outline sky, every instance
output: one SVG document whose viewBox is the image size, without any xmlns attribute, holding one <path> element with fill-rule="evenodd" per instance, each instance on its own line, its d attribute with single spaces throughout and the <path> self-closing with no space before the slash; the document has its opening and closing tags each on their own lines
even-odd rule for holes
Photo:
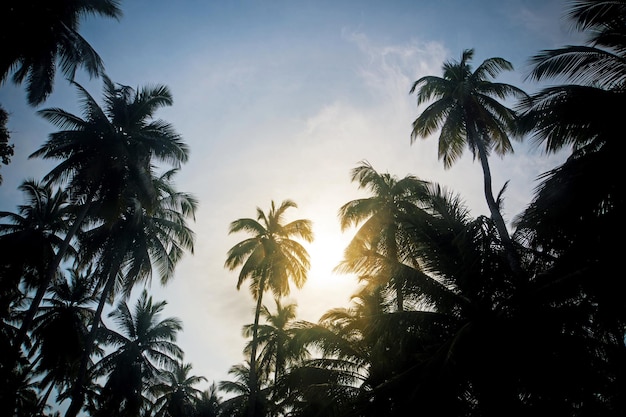
<svg viewBox="0 0 626 417">
<path fill-rule="evenodd" d="M 178 190 L 191 193 L 200 201 L 195 222 L 189 223 L 196 235 L 194 254 L 186 254 L 177 267 L 174 279 L 162 287 L 156 275 L 149 290 L 155 300 L 168 301 L 162 317 L 180 317 L 185 328 L 177 339 L 196 375 L 205 376 L 207 384 L 229 379 L 228 368 L 244 361 L 242 327 L 253 322 L 254 302 L 246 284 L 236 290 L 238 272 L 223 268 L 228 249 L 248 235 L 227 233 L 231 221 L 256 215 L 257 206 L 267 213 L 271 203 L 291 199 L 299 206 L 287 212 L 287 220 L 311 219 L 316 241 L 305 245 L 313 262 L 306 284 L 282 302 L 297 302 L 297 318 L 314 322 L 330 308 L 347 307 L 358 284 L 355 277 L 332 273 L 355 229 L 341 231 L 336 212 L 344 203 L 369 195 L 350 180 L 350 171 L 365 160 L 381 173 L 387 172 L 400 178 L 410 174 L 444 186 L 461 195 L 474 216 L 489 214 L 482 190 L 482 171 L 469 152 L 447 171 L 437 157 L 437 136 L 410 143 L 411 123 L 419 114 L 415 96 L 408 93 L 413 82 L 424 75 L 440 75 L 443 61 L 459 58 L 464 49 L 475 48 L 474 66 L 493 56 L 508 59 L 516 69 L 497 78 L 531 92 L 539 86 L 526 81 L 529 58 L 540 50 L 581 43 L 564 17 L 565 2 L 554 0 L 375 0 L 356 1 L 262 0 L 200 1 L 133 0 L 121 3 L 122 19 L 87 18 L 79 31 L 101 56 L 112 81 L 133 87 L 161 84 L 172 90 L 174 105 L 160 110 L 156 116 L 171 123 L 190 147 L 190 158 L 174 179 Z M 37 109 L 59 107 L 81 116 L 75 89 L 58 76 L 52 96 L 38 108 L 28 107 L 23 86 L 0 85 L 0 103 L 10 114 L 8 126 L 16 150 L 10 165 L 0 168 L 4 181 L 0 188 L 0 210 L 14 211 L 24 201 L 17 187 L 27 178 L 40 179 L 54 166 L 54 162 L 28 158 L 56 128 L 35 114 Z M 495 193 L 509 180 L 504 202 L 504 219 L 510 222 L 530 201 L 538 176 L 561 163 L 565 155 L 546 155 L 529 141 L 514 143 L 515 154 L 490 160 Z M 102 82 L 79 72 L 76 79 L 98 100 L 102 97 Z M 274 312 L 273 296 L 266 292 L 263 302 Z"/>
</svg>

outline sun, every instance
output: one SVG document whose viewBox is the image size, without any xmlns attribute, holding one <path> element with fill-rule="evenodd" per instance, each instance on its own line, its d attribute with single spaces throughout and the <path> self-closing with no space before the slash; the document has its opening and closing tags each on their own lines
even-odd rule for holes
<svg viewBox="0 0 626 417">
<path fill-rule="evenodd" d="M 323 313 L 335 308 L 348 306 L 352 295 L 356 292 L 358 285 L 357 278 L 353 275 L 334 272 L 333 269 L 339 264 L 343 257 L 344 250 L 351 238 L 349 235 L 342 234 L 339 230 L 325 230 L 321 231 L 318 229 L 313 242 L 306 245 L 310 258 L 311 266 L 307 276 L 307 280 L 302 288 L 293 292 L 298 308 L 298 318 L 314 322 L 318 320 Z"/>
<path fill-rule="evenodd" d="M 323 314 L 331 309 L 342 307 L 346 307 L 350 304 L 352 295 L 356 293 L 360 284 L 355 275 L 334 272 L 334 268 L 341 262 L 346 248 L 354 235 L 354 230 L 342 231 L 336 216 L 327 215 L 328 210 L 321 204 L 317 205 L 309 204 L 306 212 L 301 213 L 302 217 L 312 219 L 314 238 L 313 242 L 301 242 L 309 254 L 310 260 L 310 268 L 307 275 L 307 279 L 302 288 L 298 289 L 292 288 L 291 298 L 298 304 L 298 318 L 315 322 Z"/>
<path fill-rule="evenodd" d="M 334 272 L 334 268 L 343 260 L 344 251 L 350 241 L 351 237 L 347 234 L 341 233 L 338 229 L 325 227 L 317 231 L 313 242 L 307 246 L 311 262 L 311 267 L 308 274 L 307 285 L 318 287 L 326 287 L 331 288 L 337 286 L 341 279 L 345 274 Z"/>
</svg>

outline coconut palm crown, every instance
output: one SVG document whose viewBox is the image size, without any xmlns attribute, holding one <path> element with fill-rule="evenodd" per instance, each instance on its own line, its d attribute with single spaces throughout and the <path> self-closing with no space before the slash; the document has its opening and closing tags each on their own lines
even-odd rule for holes
<svg viewBox="0 0 626 417">
<path fill-rule="evenodd" d="M 273 200 L 267 214 L 257 207 L 257 219 L 243 218 L 234 221 L 230 224 L 229 233 L 244 231 L 253 235 L 238 243 L 228 251 L 225 267 L 231 270 L 241 266 L 237 284 L 238 290 L 246 279 L 251 280 L 250 289 L 257 302 L 254 321 L 250 359 L 250 393 L 248 413 L 254 417 L 257 391 L 257 373 L 256 354 L 258 342 L 257 334 L 263 294 L 268 288 L 278 297 L 288 295 L 290 291 L 290 280 L 300 289 L 305 283 L 310 265 L 309 255 L 303 245 L 291 237 L 297 237 L 309 242 L 314 239 L 310 220 L 300 219 L 284 224 L 283 222 L 286 209 L 298 207 L 292 200 L 285 200 L 277 207 Z"/>
</svg>

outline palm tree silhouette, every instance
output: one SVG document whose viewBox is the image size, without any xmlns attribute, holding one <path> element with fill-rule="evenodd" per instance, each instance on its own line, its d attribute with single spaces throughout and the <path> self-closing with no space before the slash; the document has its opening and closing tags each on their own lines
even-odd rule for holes
<svg viewBox="0 0 626 417">
<path fill-rule="evenodd" d="M 63 241 L 62 235 L 67 231 L 67 222 L 70 212 L 67 193 L 59 189 L 55 190 L 32 179 L 27 179 L 17 188 L 25 194 L 26 203 L 19 206 L 17 213 L 0 211 L 0 218 L 8 219 L 9 223 L 0 224 L 0 241 L 2 261 L 2 287 L 0 291 L 0 300 L 2 300 L 2 312 L 21 295 L 18 286 L 22 280 L 27 289 L 35 289 L 36 293 L 31 304 L 33 314 L 48 288 L 48 283 L 45 279 L 46 269 Z M 19 349 L 22 343 L 15 342 L 15 348 Z"/>
<path fill-rule="evenodd" d="M 171 371 L 167 369 L 161 372 L 159 378 L 160 382 L 155 383 L 149 387 L 149 391 L 155 399 L 152 414 L 155 417 L 182 417 L 191 416 L 199 403 L 203 391 L 193 387 L 201 382 L 206 381 L 206 377 L 190 375 L 193 366 L 189 363 L 178 362 Z"/>
<path fill-rule="evenodd" d="M 225 393 L 234 395 L 222 402 L 220 406 L 221 415 L 226 415 L 239 417 L 250 416 L 252 412 L 256 416 L 264 416 L 268 407 L 267 403 L 268 389 L 263 386 L 263 382 L 260 378 L 252 384 L 250 380 L 251 376 L 259 377 L 260 373 L 251 371 L 249 363 L 233 365 L 229 370 L 228 374 L 233 376 L 235 380 L 228 380 L 220 381 L 218 385 L 219 389 Z M 251 402 L 254 402 L 253 409 L 255 411 L 250 412 Z M 251 392 L 255 392 L 254 396 Z"/>
<path fill-rule="evenodd" d="M 186 224 L 186 218 L 193 217 L 197 203 L 191 195 L 174 191 L 171 180 L 177 169 L 188 157 L 188 148 L 169 123 L 153 117 L 160 107 L 172 104 L 172 97 L 167 87 L 159 85 L 136 89 L 115 84 L 104 76 L 104 110 L 83 87 L 75 83 L 81 97 L 85 119 L 58 109 L 45 109 L 38 112 L 47 120 L 64 129 L 52 134 L 43 146 L 30 156 L 61 160 L 43 179 L 52 183 L 66 183 L 72 191 L 72 198 L 81 208 L 48 270 L 47 279 L 51 280 L 70 241 L 80 234 L 83 263 L 99 258 L 97 272 L 101 278 L 103 300 L 98 307 L 90 338 L 94 341 L 104 301 L 109 298 L 118 274 L 124 265 L 124 272 L 119 278 L 125 280 L 125 292 L 129 291 L 135 281 L 150 278 L 152 269 L 150 259 L 158 260 L 162 280 L 166 281 L 172 276 L 174 267 L 185 250 L 193 250 L 193 234 Z M 87 365 L 85 357 L 74 391 L 72 404 L 65 415 L 73 417 L 78 413 L 82 402 L 81 387 Z M 156 177 L 154 164 L 161 162 L 173 164 L 175 169 Z M 89 230 L 81 232 L 83 226 L 90 226 Z"/>
<path fill-rule="evenodd" d="M 134 416 L 150 404 L 144 396 L 149 386 L 156 382 L 161 374 L 161 369 L 175 369 L 183 357 L 183 352 L 176 343 L 177 333 L 183 329 L 180 319 L 172 317 L 161 319 L 161 314 L 167 303 L 163 301 L 154 302 L 144 288 L 133 309 L 125 301 L 121 301 L 109 315 L 117 326 L 120 332 L 107 329 L 107 341 L 114 350 L 96 363 L 91 371 L 94 376 L 107 378 L 101 393 L 99 408 L 95 415 L 102 416 L 115 415 Z"/>
<path fill-rule="evenodd" d="M 257 207 L 257 219 L 243 218 L 234 221 L 230 224 L 229 233 L 244 231 L 253 235 L 232 247 L 228 252 L 225 267 L 231 270 L 241 266 L 237 284 L 237 290 L 247 278 L 251 280 L 250 289 L 257 302 L 253 327 L 252 344 L 250 351 L 250 390 L 249 409 L 250 417 L 255 416 L 255 405 L 256 401 L 258 372 L 256 360 L 258 340 L 257 336 L 263 296 L 264 292 L 269 289 L 278 297 L 288 295 L 290 291 L 289 281 L 292 281 L 297 288 L 301 288 L 305 283 L 310 262 L 306 249 L 291 237 L 298 237 L 310 243 L 313 239 L 310 221 L 303 219 L 295 220 L 283 225 L 285 211 L 298 206 L 293 201 L 285 200 L 277 208 L 273 200 L 267 214 Z"/>
<path fill-rule="evenodd" d="M 515 112 L 497 100 L 506 98 L 510 96 L 522 98 L 527 96 L 522 90 L 509 84 L 490 82 L 489 78 L 494 77 L 504 70 L 513 70 L 511 63 L 503 58 L 496 57 L 485 60 L 474 71 L 469 63 L 475 54 L 473 49 L 463 50 L 460 61 L 450 61 L 443 64 L 443 77 L 426 76 L 414 81 L 409 93 L 417 92 L 417 105 L 433 100 L 414 121 L 411 136 L 411 144 L 419 137 L 426 138 L 440 128 L 438 154 L 447 170 L 461 156 L 465 147 L 469 148 L 475 158 L 479 159 L 483 171 L 484 189 L 487 204 L 514 273 L 521 277 L 522 273 L 519 259 L 500 211 L 499 202 L 493 196 L 491 173 L 488 158 L 490 152 L 495 151 L 499 156 L 514 152 L 509 137 L 515 137 L 517 116 Z"/>
<path fill-rule="evenodd" d="M 218 386 L 214 381 L 209 387 L 209 388 L 201 392 L 200 396 L 196 404 L 195 410 L 194 414 L 198 417 L 219 417 L 221 409 L 222 399 L 218 392 Z"/>
<path fill-rule="evenodd" d="M 290 366 L 296 365 L 310 355 L 305 346 L 297 342 L 296 338 L 297 330 L 295 323 L 297 303 L 290 303 L 283 305 L 279 298 L 275 298 L 276 312 L 272 313 L 267 306 L 263 305 L 261 312 L 265 323 L 258 326 L 257 337 L 257 343 L 260 350 L 258 360 L 259 380 L 268 380 L 273 374 L 272 401 L 271 408 L 277 408 L 280 397 L 279 381 Z M 254 329 L 253 325 L 245 325 L 243 335 L 248 338 L 252 337 Z M 249 342 L 244 349 L 244 353 L 250 355 L 253 342 Z"/>
<path fill-rule="evenodd" d="M 77 376 L 81 358 L 87 342 L 89 330 L 88 326 L 93 319 L 94 312 L 93 307 L 99 295 L 95 290 L 95 278 L 90 267 L 82 271 L 72 267 L 68 272 L 70 277 L 65 277 L 49 289 L 49 297 L 44 299 L 33 322 L 32 335 L 37 356 L 33 364 L 35 373 L 44 374 L 39 385 L 42 389 L 49 385 L 49 390 L 42 398 L 40 402 L 42 409 L 52 389 L 56 388 L 58 392 L 62 394 L 71 387 L 73 380 Z"/>
<path fill-rule="evenodd" d="M 361 252 L 358 247 L 366 243 L 371 250 L 376 252 L 389 261 L 381 263 L 383 268 L 387 267 L 386 275 L 395 291 L 397 311 L 402 311 L 404 307 L 403 287 L 405 283 L 399 271 L 392 268 L 403 258 L 400 252 L 402 235 L 402 218 L 415 211 L 420 200 L 424 198 L 426 183 L 411 175 L 399 179 L 387 173 L 380 174 L 365 160 L 358 166 L 352 170 L 352 181 L 359 182 L 359 187 L 371 190 L 372 196 L 351 201 L 343 205 L 339 210 L 339 214 L 342 231 L 353 225 L 363 224 L 358 230 L 345 252 L 344 259 L 336 269 L 340 271 L 365 275 L 372 273 L 372 264 L 366 265 L 354 260 L 354 256 L 361 257 Z"/>
</svg>

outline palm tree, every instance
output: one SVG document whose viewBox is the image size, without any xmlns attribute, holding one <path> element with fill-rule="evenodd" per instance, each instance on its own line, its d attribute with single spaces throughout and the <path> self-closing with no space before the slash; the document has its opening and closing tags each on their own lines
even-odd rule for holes
<svg viewBox="0 0 626 417">
<path fill-rule="evenodd" d="M 77 375 L 81 357 L 87 343 L 88 327 L 93 318 L 94 311 L 91 305 L 96 302 L 98 295 L 94 290 L 95 283 L 91 268 L 81 271 L 74 268 L 69 270 L 69 279 L 63 279 L 50 288 L 50 297 L 44 299 L 33 322 L 32 333 L 37 353 L 34 372 L 44 375 L 39 386 L 54 388 L 61 392 L 70 387 L 73 380 Z M 47 395 L 41 399 L 42 408 L 47 400 Z"/>
<path fill-rule="evenodd" d="M 16 417 L 31 417 L 40 411 L 38 397 L 37 381 L 33 378 L 28 366 L 21 366 L 11 370 L 10 376 L 7 382 L 8 391 L 4 387 L 0 387 L 0 412 L 4 415 Z"/>
<path fill-rule="evenodd" d="M 4 82 L 11 73 L 14 82 L 19 85 L 26 80 L 28 104 L 39 105 L 52 93 L 57 64 L 67 79 L 73 79 L 78 67 L 83 66 L 92 77 L 102 75 L 104 66 L 101 59 L 79 32 L 80 19 L 90 15 L 119 19 L 122 15 L 118 0 L 85 0 L 70 2 L 51 2 L 39 0 L 24 1 L 20 0 L 5 0 L 0 7 L 0 42 L 3 52 L 0 62 L 0 83 Z"/>
<path fill-rule="evenodd" d="M 468 146 L 474 157 L 479 159 L 482 167 L 484 180 L 484 192 L 491 216 L 495 224 L 514 272 L 520 277 L 522 271 L 506 225 L 500 212 L 499 202 L 494 198 L 488 156 L 493 151 L 502 156 L 513 151 L 510 139 L 515 131 L 517 114 L 496 99 L 504 99 L 510 96 L 522 98 L 527 96 L 521 89 L 506 83 L 496 83 L 489 80 L 504 70 L 513 70 L 512 63 L 502 58 L 496 57 L 485 60 L 473 71 L 469 63 L 475 54 L 473 49 L 463 50 L 460 61 L 450 61 L 443 64 L 443 77 L 431 76 L 424 76 L 413 83 L 409 93 L 417 92 L 417 105 L 433 100 L 414 121 L 411 136 L 411 144 L 419 137 L 426 138 L 440 128 L 438 155 L 447 170 L 462 155 L 464 147 Z"/>
<path fill-rule="evenodd" d="M 189 363 L 183 363 L 181 362 L 176 364 L 172 370 L 164 370 L 159 377 L 161 381 L 149 387 L 149 390 L 156 399 L 154 403 L 154 410 L 152 414 L 155 417 L 188 417 L 193 415 L 201 396 L 202 391 L 193 386 L 201 382 L 206 381 L 206 377 L 189 375 L 193 366 Z"/>
<path fill-rule="evenodd" d="M 351 336 L 353 351 L 368 353 L 353 358 L 367 358 L 362 387 L 347 406 L 358 415 L 407 415 L 418 406 L 423 413 L 442 413 L 446 415 L 500 415 L 504 412 L 541 414 L 556 408 L 564 415 L 569 414 L 580 404 L 588 404 L 587 410 L 607 408 L 596 396 L 606 398 L 614 393 L 614 388 L 599 389 L 617 374 L 608 370 L 608 342 L 599 342 L 596 324 L 587 321 L 592 302 L 569 290 L 566 294 L 535 290 L 530 296 L 516 288 L 508 264 L 499 254 L 498 235 L 492 222 L 483 217 L 472 219 L 461 201 L 441 188 L 433 186 L 430 191 L 431 197 L 422 204 L 422 210 L 407 218 L 408 252 L 419 261 L 420 269 L 405 268 L 412 276 L 406 291 L 417 301 L 415 310 L 390 313 L 384 309 L 361 315 L 340 311 L 332 312 L 333 321 L 342 336 Z M 582 367 L 574 373 L 567 369 L 575 363 Z M 325 347 L 332 348 L 332 337 L 325 337 Z M 350 353 L 349 344 L 341 352 Z M 534 335 L 541 335 L 539 344 Z"/>
<path fill-rule="evenodd" d="M 624 102 L 626 79 L 626 31 L 623 23 L 626 16 L 626 6 L 620 1 L 585 0 L 581 1 L 570 1 L 568 16 L 577 30 L 585 32 L 587 39 L 586 45 L 570 45 L 560 48 L 541 51 L 531 58 L 532 69 L 526 77 L 534 81 L 563 80 L 568 84 L 546 87 L 520 103 L 520 109 L 524 111 L 522 129 L 523 133 L 532 133 L 539 144 L 545 144 L 546 152 L 554 152 L 571 145 L 576 152 L 588 147 L 588 153 L 613 137 L 619 128 L 620 107 Z"/>
<path fill-rule="evenodd" d="M 261 349 L 258 360 L 259 379 L 263 380 L 268 379 L 273 373 L 273 406 L 277 406 L 279 395 L 278 381 L 285 372 L 288 366 L 297 364 L 310 355 L 308 351 L 302 344 L 296 343 L 294 321 L 296 314 L 296 303 L 290 303 L 283 306 L 279 298 L 275 298 L 276 311 L 275 315 L 264 305 L 261 312 L 266 324 L 259 324 L 257 332 L 257 344 Z M 253 325 L 246 325 L 244 329 L 244 337 L 251 337 L 254 330 Z M 250 354 L 252 347 L 251 341 L 245 346 L 244 353 Z"/>
<path fill-rule="evenodd" d="M 353 225 L 357 225 L 363 222 L 346 251 L 346 256 L 351 252 L 351 248 L 365 242 L 384 256 L 389 259 L 392 265 L 400 260 L 399 243 L 402 232 L 402 218 L 417 210 L 416 204 L 424 197 L 426 183 L 411 175 L 399 179 L 387 173 L 383 174 L 379 173 L 366 161 L 352 170 L 352 181 L 357 181 L 360 188 L 368 189 L 373 194 L 371 197 L 354 200 L 347 203 L 339 209 L 339 214 L 342 231 Z M 404 283 L 398 271 L 390 270 L 387 274 L 395 290 L 397 311 L 402 311 L 404 307 L 403 287 Z M 361 274 L 365 271 L 353 267 L 352 263 L 348 260 L 343 262 L 339 269 L 344 272 Z"/>
<path fill-rule="evenodd" d="M 571 45 L 538 53 L 531 60 L 533 67 L 528 77 L 535 81 L 564 80 L 565 84 L 545 88 L 521 103 L 523 127 L 524 133 L 531 133 L 536 141 L 544 146 L 547 152 L 555 152 L 568 147 L 572 148 L 571 154 L 562 165 L 542 175 L 533 200 L 523 214 L 516 219 L 517 231 L 520 240 L 532 248 L 540 248 L 549 258 L 560 257 L 562 265 L 576 275 L 583 273 L 597 274 L 601 267 L 608 275 L 618 265 L 619 251 L 612 242 L 615 231 L 624 228 L 623 212 L 626 199 L 620 179 L 619 159 L 625 150 L 621 134 L 621 110 L 626 102 L 626 30 L 623 23 L 626 18 L 626 7 L 623 2 L 599 1 L 569 2 L 569 16 L 576 28 L 587 35 L 586 45 Z M 606 290 L 605 301 L 611 301 L 612 309 L 621 305 L 614 295 L 623 289 L 611 282 L 597 287 L 593 290 Z M 626 317 L 626 312 L 621 311 L 622 319 Z"/>
<path fill-rule="evenodd" d="M 278 297 L 288 295 L 290 290 L 289 280 L 300 289 L 305 283 L 310 262 L 306 249 L 291 237 L 298 237 L 310 243 L 313 239 L 310 220 L 301 219 L 283 224 L 286 209 L 298 207 L 292 200 L 284 200 L 278 208 L 273 201 L 267 214 L 257 207 L 257 219 L 243 218 L 233 221 L 229 228 L 229 234 L 244 231 L 254 235 L 238 243 L 228 251 L 225 267 L 231 270 L 241 266 L 237 284 L 238 290 L 246 279 L 251 279 L 250 289 L 257 302 L 253 327 L 252 344 L 250 351 L 250 382 L 249 417 L 255 416 L 255 406 L 257 391 L 257 367 L 256 360 L 258 340 L 257 335 L 263 294 L 268 288 Z"/>
<path fill-rule="evenodd" d="M 109 416 L 107 415 L 135 416 L 148 405 L 144 395 L 148 387 L 158 379 L 162 369 L 174 369 L 183 357 L 183 352 L 175 342 L 177 333 L 182 330 L 182 322 L 176 317 L 161 319 L 160 316 L 167 303 L 163 301 L 154 302 L 144 288 L 132 311 L 127 302 L 121 301 L 109 315 L 121 332 L 108 329 L 107 340 L 114 350 L 95 364 L 91 374 L 97 377 L 107 377 L 101 393 L 99 408 L 96 415 Z"/>
<path fill-rule="evenodd" d="M 38 400 L 37 381 L 33 378 L 31 364 L 23 349 L 16 352 L 12 343 L 18 330 L 13 324 L 19 320 L 19 313 L 12 308 L 0 321 L 0 353 L 3 359 L 0 363 L 0 414 L 5 415 L 10 415 L 18 417 L 29 415 L 37 411 Z"/>
<path fill-rule="evenodd" d="M 626 6 L 623 1 L 590 0 L 574 1 L 570 0 L 567 16 L 572 22 L 576 30 L 584 32 L 587 38 L 586 45 L 570 45 L 560 48 L 541 51 L 531 58 L 532 68 L 529 77 L 536 81 L 558 78 L 584 85 L 593 86 L 606 90 L 623 87 L 626 82 L 626 65 L 624 61 L 624 55 L 626 51 L 626 41 L 624 37 L 624 17 L 626 13 Z"/>
<path fill-rule="evenodd" d="M 268 407 L 267 404 L 267 390 L 260 379 L 252 383 L 250 379 L 251 376 L 259 377 L 259 372 L 252 372 L 248 363 L 231 366 L 227 374 L 234 376 L 234 380 L 219 381 L 218 385 L 219 389 L 228 394 L 234 394 L 222 402 L 220 407 L 221 411 L 220 415 L 225 415 L 235 417 L 251 416 L 251 400 L 255 403 L 252 415 L 259 416 L 264 416 Z M 253 396 L 253 388 L 256 393 Z"/>
<path fill-rule="evenodd" d="M 187 250 L 193 252 L 194 235 L 186 223 L 186 219 L 195 215 L 197 201 L 189 194 L 176 191 L 170 181 L 176 170 L 172 170 L 153 180 L 157 197 L 150 207 L 143 207 L 136 199 L 115 223 L 103 223 L 80 235 L 82 256 L 86 259 L 98 259 L 98 267 L 96 273 L 100 279 L 98 285 L 102 290 L 90 331 L 90 335 L 77 380 L 72 391 L 72 406 L 68 409 L 67 416 L 75 416 L 83 401 L 82 384 L 86 374 L 89 355 L 94 345 L 105 303 L 115 295 L 114 291 L 116 287 L 122 290 L 124 296 L 128 297 L 136 284 L 152 280 L 153 268 L 157 267 L 162 284 L 166 284 L 173 276 L 176 265 Z"/>
<path fill-rule="evenodd" d="M 194 413 L 196 417 L 217 417 L 220 415 L 222 399 L 218 393 L 218 386 L 214 381 L 207 390 L 202 391 L 198 400 L 196 404 L 195 413 Z"/>
<path fill-rule="evenodd" d="M 72 83 L 77 89 L 85 119 L 57 108 L 41 109 L 38 114 L 63 130 L 51 134 L 46 142 L 29 156 L 61 161 L 43 179 L 53 183 L 65 182 L 72 191 L 73 197 L 89 208 L 94 201 L 98 201 L 103 205 L 98 215 L 115 219 L 125 203 L 119 196 L 127 195 L 122 190 L 132 190 L 132 194 L 144 203 L 153 199 L 156 194 L 152 182 L 152 162 L 166 162 L 176 168 L 188 160 L 188 148 L 171 124 L 154 117 L 159 108 L 173 104 L 172 96 L 167 86 L 157 85 L 137 89 L 113 83 L 108 77 L 103 76 L 104 109 L 80 84 Z"/>
</svg>

